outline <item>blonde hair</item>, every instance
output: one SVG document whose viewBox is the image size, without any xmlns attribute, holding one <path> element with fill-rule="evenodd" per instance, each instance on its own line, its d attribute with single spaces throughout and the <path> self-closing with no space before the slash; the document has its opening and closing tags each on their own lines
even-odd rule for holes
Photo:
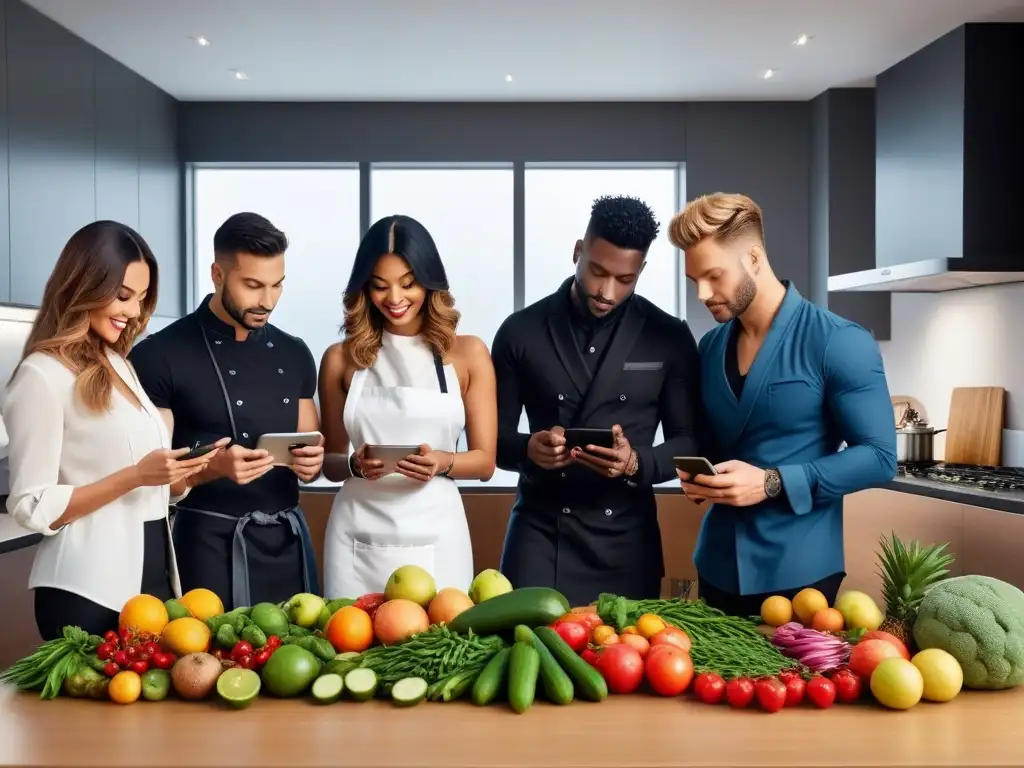
<svg viewBox="0 0 1024 768">
<path fill-rule="evenodd" d="M 674 216 L 669 225 L 667 235 L 673 246 L 685 251 L 709 237 L 720 243 L 727 243 L 745 235 L 754 235 L 764 244 L 763 219 L 761 208 L 747 195 L 726 193 L 715 193 L 701 196 L 689 202 L 683 210 Z"/>
<path fill-rule="evenodd" d="M 342 345 L 350 359 L 358 369 L 366 369 L 372 366 L 382 345 L 384 318 L 369 299 L 364 289 L 351 294 L 345 294 L 343 298 L 345 313 L 344 325 L 345 339 Z M 427 344 L 445 361 L 455 344 L 457 326 L 461 315 L 454 307 L 454 298 L 448 290 L 429 290 L 421 310 L 425 314 L 422 335 Z"/>
</svg>

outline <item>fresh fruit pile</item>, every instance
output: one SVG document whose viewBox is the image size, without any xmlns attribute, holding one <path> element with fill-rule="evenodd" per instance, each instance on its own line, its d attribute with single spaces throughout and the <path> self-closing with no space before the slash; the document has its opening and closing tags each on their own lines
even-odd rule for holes
<svg viewBox="0 0 1024 768">
<path fill-rule="evenodd" d="M 123 670 L 130 670 L 140 675 L 152 668 L 168 670 L 172 667 L 177 658 L 175 654 L 165 649 L 158 640 L 158 636 L 145 632 L 137 634 L 126 628 L 119 632 L 111 630 L 106 633 L 101 644 L 96 649 L 96 657 L 104 662 L 103 671 L 108 677 L 113 677 Z"/>
</svg>

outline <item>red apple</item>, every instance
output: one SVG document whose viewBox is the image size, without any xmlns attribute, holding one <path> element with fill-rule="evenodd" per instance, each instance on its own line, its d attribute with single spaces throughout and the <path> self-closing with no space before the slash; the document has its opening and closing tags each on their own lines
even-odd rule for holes
<svg viewBox="0 0 1024 768">
<path fill-rule="evenodd" d="M 899 648 L 887 640 L 877 639 L 861 640 L 853 648 L 848 664 L 849 669 L 866 681 L 870 679 L 871 675 L 876 667 L 887 658 L 902 658 L 902 654 Z"/>
<path fill-rule="evenodd" d="M 859 642 L 863 642 L 869 640 L 880 640 L 888 642 L 892 644 L 899 650 L 902 657 L 909 661 L 911 657 L 909 651 L 905 644 L 897 637 L 887 632 L 879 630 L 867 631 L 861 638 Z"/>
</svg>

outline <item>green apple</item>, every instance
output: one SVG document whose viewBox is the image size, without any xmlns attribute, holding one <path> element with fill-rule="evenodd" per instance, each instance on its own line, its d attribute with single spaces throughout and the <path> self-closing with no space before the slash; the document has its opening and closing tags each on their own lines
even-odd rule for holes
<svg viewBox="0 0 1024 768">
<path fill-rule="evenodd" d="M 506 576 L 494 569 L 486 569 L 475 577 L 470 586 L 469 595 L 475 604 L 512 591 L 513 586 Z"/>
<path fill-rule="evenodd" d="M 325 606 L 324 598 L 311 593 L 298 593 L 288 600 L 284 607 L 290 622 L 300 627 L 309 629 L 316 626 L 322 610 Z"/>
</svg>

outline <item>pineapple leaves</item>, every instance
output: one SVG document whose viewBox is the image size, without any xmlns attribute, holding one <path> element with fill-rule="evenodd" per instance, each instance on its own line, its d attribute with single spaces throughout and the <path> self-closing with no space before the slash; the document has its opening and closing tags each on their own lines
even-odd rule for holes
<svg viewBox="0 0 1024 768">
<path fill-rule="evenodd" d="M 881 579 L 887 615 L 902 619 L 912 619 L 923 597 L 932 586 L 948 577 L 955 557 L 945 551 L 949 543 L 924 546 L 916 539 L 904 544 L 893 531 L 888 539 L 881 537 L 877 572 Z"/>
</svg>

